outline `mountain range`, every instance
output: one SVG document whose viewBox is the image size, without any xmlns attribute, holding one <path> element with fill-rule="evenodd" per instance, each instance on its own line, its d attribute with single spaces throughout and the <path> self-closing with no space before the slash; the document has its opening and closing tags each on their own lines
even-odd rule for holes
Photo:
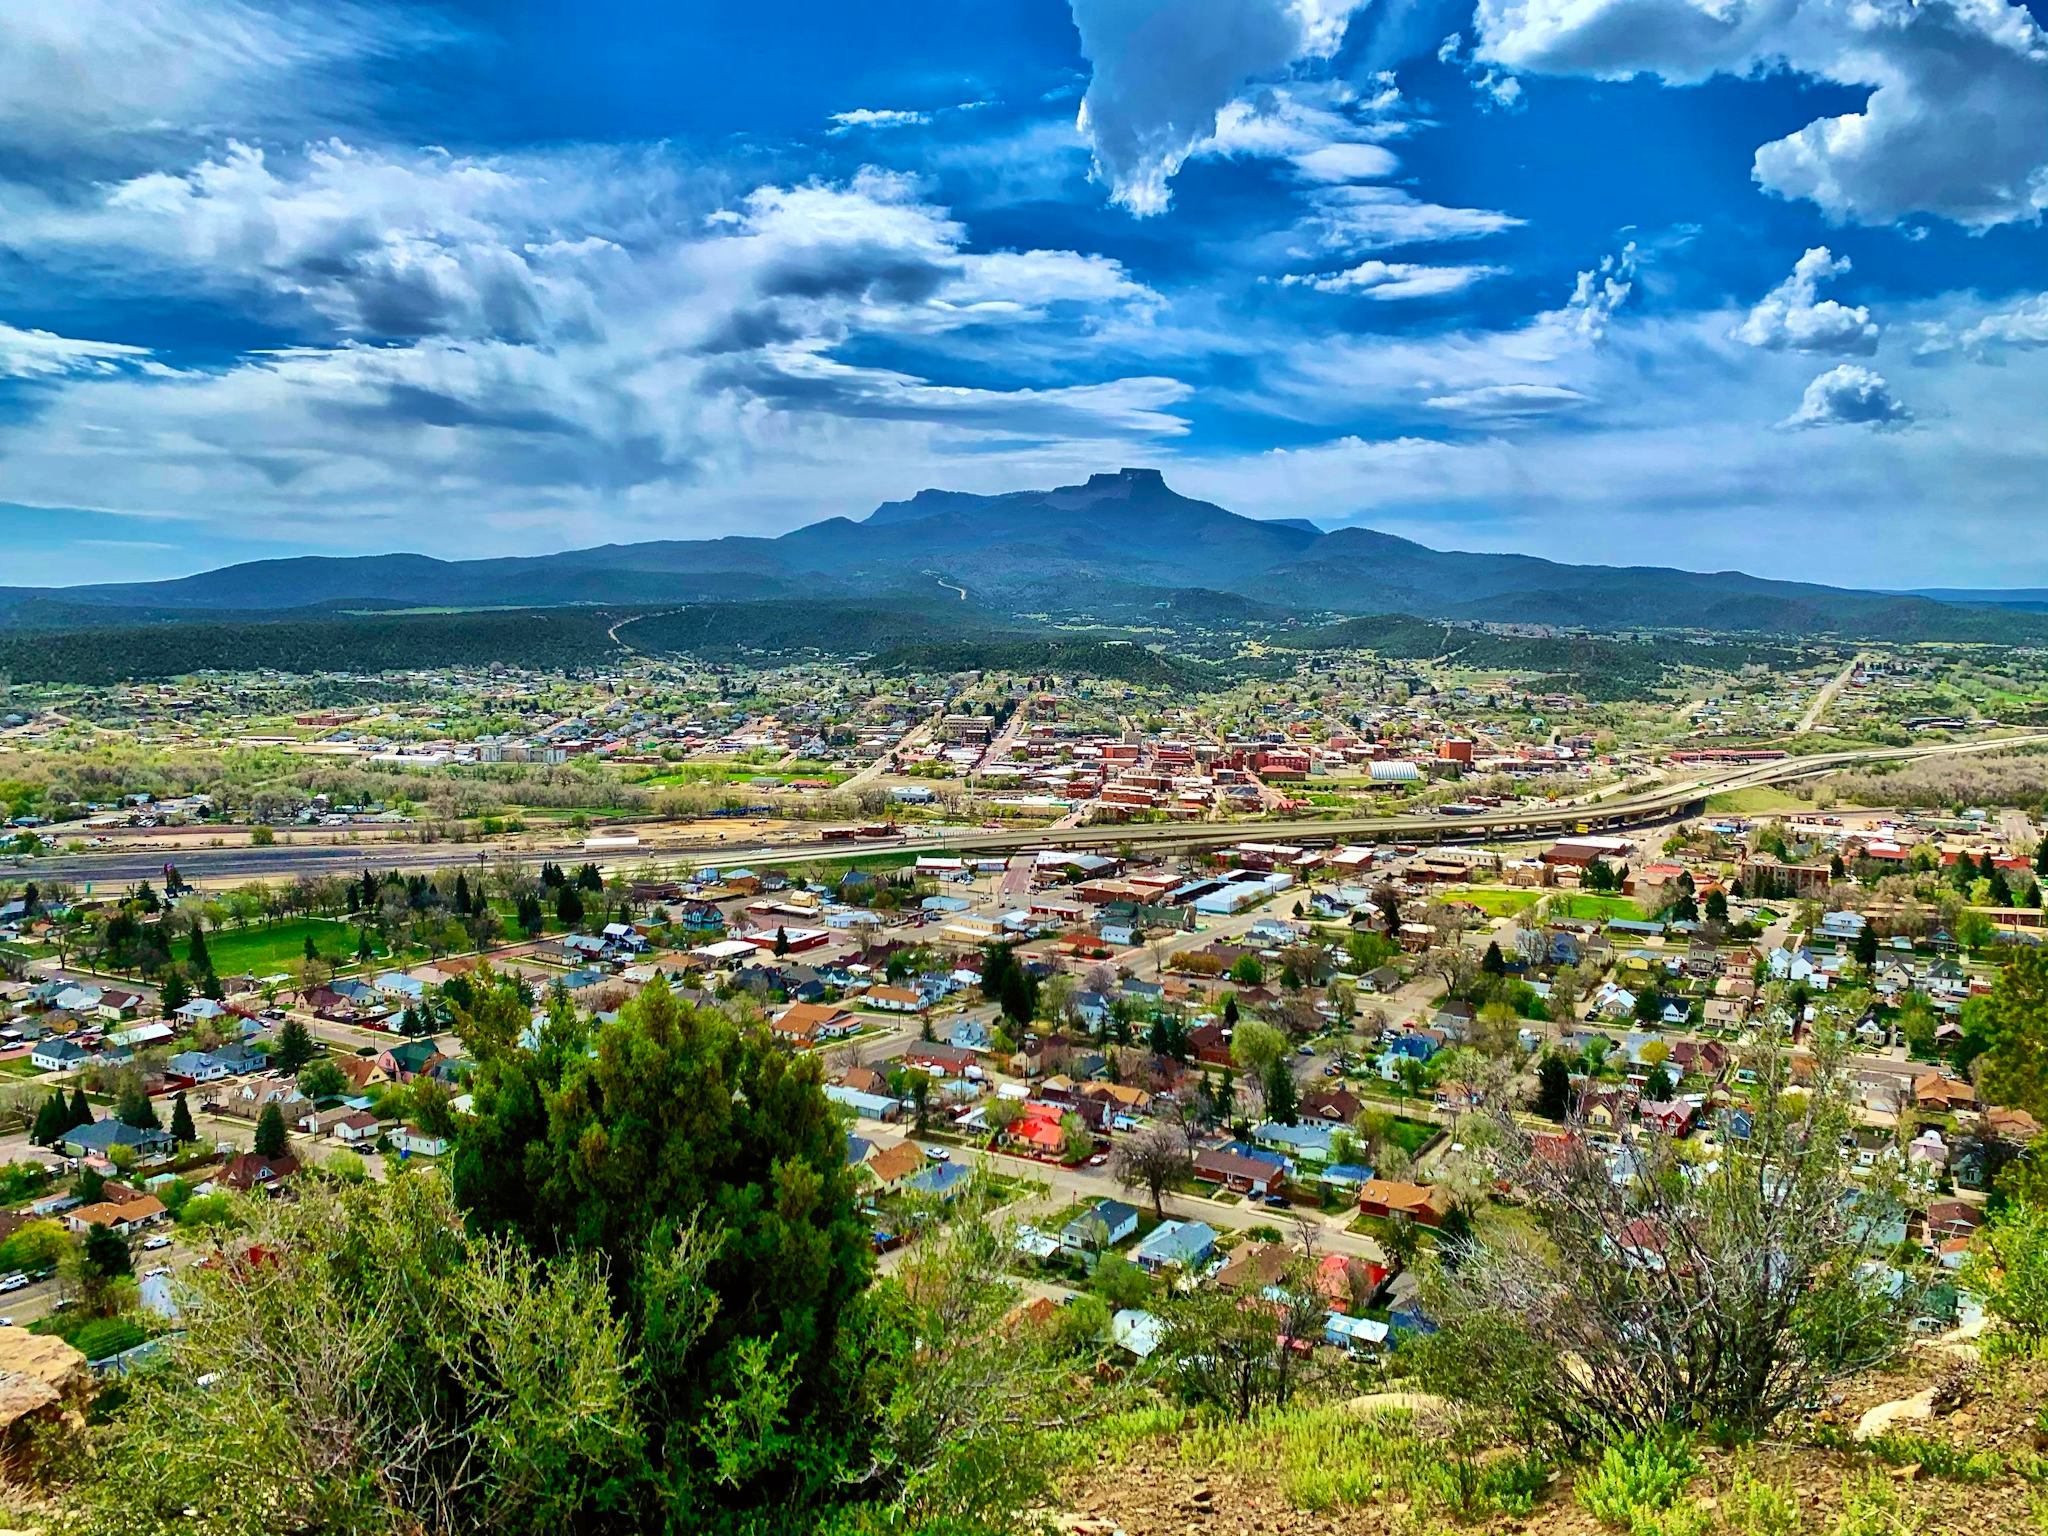
<svg viewBox="0 0 2048 1536">
<path fill-rule="evenodd" d="M 1997 604 L 1997 595 L 1878 593 L 1764 579 L 1740 573 L 1568 564 L 1528 556 L 1445 551 L 1357 526 L 1326 532 L 1307 520 L 1257 520 L 1175 492 L 1156 469 L 1126 468 L 1057 489 L 981 495 L 931 489 L 878 507 L 864 519 L 833 517 L 780 535 L 615 544 L 539 556 L 447 561 L 414 554 L 285 558 L 239 564 L 171 580 L 52 589 L 0 588 L 0 624 L 18 629 L 69 629 L 318 610 L 648 604 L 904 594 L 960 601 L 988 616 L 1075 615 L 1122 623 L 1155 610 L 1212 610 L 1244 616 L 1403 614 L 1606 629 L 1675 628 L 1785 635 L 2013 641 L 2048 633 L 2048 616 Z"/>
</svg>

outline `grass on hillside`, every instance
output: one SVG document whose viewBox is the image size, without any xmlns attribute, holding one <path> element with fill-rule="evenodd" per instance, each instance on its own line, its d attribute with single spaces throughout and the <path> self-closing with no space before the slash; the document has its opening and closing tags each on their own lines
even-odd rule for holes
<svg viewBox="0 0 2048 1536">
<path fill-rule="evenodd" d="M 359 938 L 353 924 L 325 918 L 292 918 L 273 924 L 258 924 L 245 929 L 225 928 L 206 935 L 207 954 L 217 975 L 250 974 L 261 976 L 285 971 L 293 962 L 304 960 L 306 939 L 312 937 L 322 958 L 331 963 L 353 963 Z M 176 949 L 179 963 L 189 963 L 190 943 L 189 938 Z M 379 957 L 385 953 L 373 932 L 372 945 Z"/>
<path fill-rule="evenodd" d="M 1801 799 L 1781 788 L 1765 785 L 1723 792 L 1709 796 L 1704 804 L 1710 813 L 1751 815 L 1808 810 L 1813 809 L 1813 802 Z"/>
</svg>

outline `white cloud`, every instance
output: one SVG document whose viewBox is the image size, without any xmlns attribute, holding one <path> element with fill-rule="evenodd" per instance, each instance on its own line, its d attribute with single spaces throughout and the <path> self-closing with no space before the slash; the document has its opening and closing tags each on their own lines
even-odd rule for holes
<svg viewBox="0 0 2048 1536">
<path fill-rule="evenodd" d="M 1736 339 L 1755 347 L 1831 355 L 1871 355 L 1877 348 L 1880 329 L 1866 306 L 1850 306 L 1817 297 L 1820 283 L 1852 270 L 1848 257 L 1835 257 L 1826 246 L 1809 248 L 1795 265 L 1792 274 L 1755 306 L 1735 333 Z"/>
<path fill-rule="evenodd" d="M 830 114 L 829 120 L 834 126 L 827 130 L 829 136 L 840 136 L 857 129 L 882 129 L 928 125 L 932 120 L 932 114 L 924 111 L 877 109 L 857 109 Z"/>
<path fill-rule="evenodd" d="M 33 255 L 57 254 L 113 284 L 170 282 L 302 308 L 347 335 L 398 337 L 444 334 L 532 339 L 591 324 L 590 288 L 620 252 L 596 227 L 624 232 L 623 220 L 660 218 L 663 175 L 638 174 L 629 157 L 595 153 L 546 159 L 481 159 L 430 152 L 394 155 L 329 140 L 283 156 L 237 142 L 182 172 L 159 171 L 90 190 L 82 201 L 61 200 L 21 186 L 0 186 L 0 245 Z"/>
<path fill-rule="evenodd" d="M 301 123 L 316 95 L 329 121 L 352 107 L 348 65 L 446 42 L 452 34 L 423 8 L 397 9 L 338 0 L 277 0 L 260 6 L 240 0 L 20 0 L 0 7 L 0 142 L 50 149 L 114 150 L 131 135 L 207 137 Z"/>
<path fill-rule="evenodd" d="M 1325 250 L 1360 252 L 1477 239 L 1521 226 L 1524 220 L 1499 211 L 1449 207 L 1421 200 L 1403 188 L 1376 184 L 1353 184 L 1316 190 L 1310 197 L 1310 208 L 1303 221 L 1303 232 Z"/>
<path fill-rule="evenodd" d="M 43 260 L 95 250 L 111 269 L 146 267 L 149 292 L 220 291 L 297 306 L 308 343 L 173 375 L 136 350 L 0 330 L 0 370 L 48 376 L 32 417 L 0 423 L 0 501 L 145 513 L 252 519 L 279 536 L 411 544 L 445 530 L 444 548 L 485 532 L 513 540 L 580 526 L 609 535 L 684 507 L 755 505 L 756 515 L 782 525 L 867 482 L 900 494 L 906 465 L 936 466 L 960 457 L 1070 474 L 1117 444 L 1177 437 L 1188 385 L 1157 370 L 1075 363 L 1075 344 L 1111 318 L 1139 337 L 1161 300 L 1110 258 L 1064 250 L 968 251 L 965 227 L 906 176 L 868 169 L 843 182 L 762 186 L 727 204 L 667 159 L 571 152 L 516 158 L 397 155 L 328 144 L 288 158 L 237 150 L 185 172 L 129 181 L 75 206 L 40 205 L 3 225 L 16 246 Z M 1046 378 L 966 387 L 936 377 L 939 365 L 979 349 L 1001 356 L 1013 379 L 1047 356 Z M 397 277 L 422 274 L 403 310 L 386 293 Z"/>
<path fill-rule="evenodd" d="M 1466 421 L 1490 418 L 1509 425 L 1545 414 L 1610 405 L 1609 395 L 1625 394 L 1633 370 L 1628 356 L 1612 354 L 1608 333 L 1633 294 L 1639 259 L 1632 243 L 1578 274 L 1566 302 L 1502 331 L 1459 329 L 1430 334 L 1318 336 L 1273 349 L 1255 395 L 1272 409 L 1306 420 L 1351 421 L 1363 412 L 1383 412 L 1411 418 Z"/>
<path fill-rule="evenodd" d="M 1486 66 L 1476 58 L 1465 54 L 1463 33 L 1453 32 L 1444 38 L 1436 50 L 1436 59 L 1444 65 L 1461 69 L 1479 98 L 1482 110 L 1514 111 L 1522 105 L 1523 89 L 1519 80 L 1511 74 Z"/>
<path fill-rule="evenodd" d="M 1988 311 L 1967 324 L 1950 319 L 1922 324 L 1917 355 L 1924 358 L 1961 350 L 1979 359 L 1995 359 L 2007 349 L 2026 350 L 2048 347 L 2048 292 L 2025 298 L 2008 308 Z"/>
<path fill-rule="evenodd" d="M 109 375 L 128 367 L 144 365 L 150 357 L 149 349 L 121 344 L 78 340 L 42 330 L 22 329 L 0 322 L 0 378 L 26 379 L 51 378 L 82 374 Z"/>
<path fill-rule="evenodd" d="M 1353 293 L 1383 301 L 1442 296 L 1459 292 L 1483 280 L 1502 274 L 1503 268 L 1479 265 L 1452 265 L 1438 266 L 1369 260 L 1350 269 L 1328 274 L 1289 274 L 1280 280 L 1286 286 L 1307 286 L 1324 293 Z"/>
<path fill-rule="evenodd" d="M 1648 73 L 1673 84 L 1694 84 L 1715 75 L 1753 76 L 1783 67 L 1815 79 L 1871 91 L 1860 112 L 1824 118 L 1757 149 L 1755 180 L 1778 196 L 1811 200 L 1833 220 L 1885 225 L 1917 213 L 1938 215 L 1974 229 L 2037 218 L 2048 205 L 2048 33 L 2014 0 L 1534 0 L 1480 0 L 1477 16 L 1481 58 L 1519 71 L 1621 78 Z"/>
<path fill-rule="evenodd" d="M 1282 78 L 1299 60 L 1329 57 L 1342 40 L 1349 16 L 1362 0 L 1071 0 L 1073 16 L 1092 74 L 1076 123 L 1091 143 L 1097 175 L 1110 186 L 1112 201 L 1141 216 L 1163 213 L 1170 203 L 1169 183 L 1196 147 L 1217 132 L 1219 117 L 1247 85 Z"/>
<path fill-rule="evenodd" d="M 1345 81 L 1328 81 L 1268 87 L 1232 101 L 1218 113 L 1214 132 L 1194 147 L 1193 155 L 1286 160 L 1297 178 L 1310 183 L 1327 183 L 1388 176 L 1398 168 L 1398 158 L 1381 143 L 1403 131 L 1406 125 L 1394 115 L 1402 99 L 1390 79 L 1371 81 L 1377 89 L 1363 97 Z"/>
<path fill-rule="evenodd" d="M 1546 319 L 1559 324 L 1583 342 L 1596 342 L 1604 336 L 1608 323 L 1631 295 L 1638 265 L 1637 245 L 1629 241 L 1619 254 L 1602 258 L 1597 268 L 1578 272 L 1573 293 L 1564 310 L 1539 319 L 1539 325 Z"/>
<path fill-rule="evenodd" d="M 1517 418 L 1549 415 L 1582 407 L 1590 403 L 1590 397 L 1578 390 L 1557 384 L 1513 383 L 1480 387 L 1425 399 L 1424 404 L 1430 409 L 1462 416 L 1496 418 Z"/>
<path fill-rule="evenodd" d="M 1776 430 L 1816 370 L 1806 355 L 1749 348 L 1731 339 L 1742 309 L 1673 316 L 1622 309 L 1598 349 L 1564 350 L 1548 366 L 1519 365 L 1506 354 L 1537 349 L 1523 332 L 1351 340 L 1287 356 L 1288 375 L 1257 380 L 1257 394 L 1298 410 L 1300 423 L 1333 422 L 1323 441 L 1268 452 L 1210 453 L 1167 469 L 1176 487 L 1255 516 L 1309 516 L 1330 527 L 1353 521 L 1440 547 L 1519 550 L 1563 560 L 1747 570 L 1772 576 L 1874 587 L 2048 585 L 2048 553 L 2014 532 L 2038 525 L 2040 485 L 2048 484 L 2048 436 L 2040 431 L 2040 401 L 2048 398 L 2048 347 L 2011 350 L 2000 369 L 1980 367 L 1959 352 L 1912 366 L 1911 408 L 1924 429 Z M 1395 409 L 1413 379 L 1443 378 L 1438 395 L 1520 377 L 1576 387 L 1595 403 L 1548 418 L 1492 420 Z M 1899 380 L 1918 320 L 1945 320 L 1960 334 L 1983 310 L 1968 294 L 1906 304 L 1883 336 L 1873 371 Z M 1336 395 L 1368 407 L 1333 419 L 1312 414 L 1316 402 Z M 1326 368 L 1312 378 L 1291 375 L 1315 351 Z M 1815 576 L 1816 550 L 1825 551 L 1826 575 Z"/>
<path fill-rule="evenodd" d="M 1846 425 L 1881 427 L 1901 424 L 1911 419 L 1911 414 L 1892 392 L 1885 379 L 1870 369 L 1854 364 L 1841 364 L 1816 377 L 1805 389 L 1800 406 L 1784 423 L 1793 427 L 1816 427 Z"/>
</svg>

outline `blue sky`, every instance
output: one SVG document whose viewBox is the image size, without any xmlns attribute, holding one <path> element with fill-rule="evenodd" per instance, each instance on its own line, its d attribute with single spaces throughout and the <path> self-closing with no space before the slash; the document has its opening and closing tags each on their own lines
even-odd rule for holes
<svg viewBox="0 0 2048 1536">
<path fill-rule="evenodd" d="M 525 553 L 615 539 L 772 532 L 935 485 L 987 491 L 1056 483 L 1125 463 L 1159 464 L 1177 486 L 1250 514 L 1376 526 L 1439 545 L 1892 586 L 2048 584 L 2040 527 L 2048 456 L 2048 31 L 2013 0 L 959 0 L 758 5 L 478 0 L 444 6 L 184 0 L 24 0 L 0 11 L 0 585 L 135 578 L 290 552 Z"/>
</svg>

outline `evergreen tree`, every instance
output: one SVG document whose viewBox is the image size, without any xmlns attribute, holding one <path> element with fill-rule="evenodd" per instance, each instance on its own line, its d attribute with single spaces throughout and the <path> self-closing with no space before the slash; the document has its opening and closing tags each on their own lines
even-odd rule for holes
<svg viewBox="0 0 2048 1536">
<path fill-rule="evenodd" d="M 1483 956 L 1481 969 L 1484 974 L 1495 977 L 1505 976 L 1506 966 L 1504 957 L 1497 941 L 1489 941 Z"/>
<path fill-rule="evenodd" d="M 559 888 L 556 901 L 556 917 L 565 926 L 573 930 L 582 922 L 584 915 L 583 904 L 574 887 L 564 883 Z"/>
<path fill-rule="evenodd" d="M 69 1109 L 61 1090 L 53 1089 L 51 1094 L 38 1109 L 30 1137 L 34 1144 L 42 1146 L 54 1145 L 71 1127 Z"/>
<path fill-rule="evenodd" d="M 358 942 L 356 948 L 356 958 L 362 962 L 368 962 L 373 958 L 374 952 L 370 936 L 370 930 L 366 925 L 358 928 Z"/>
<path fill-rule="evenodd" d="M 160 991 L 161 1007 L 164 1014 L 169 1016 L 191 999 L 191 989 L 183 971 L 174 966 L 165 975 Z"/>
<path fill-rule="evenodd" d="M 1281 1124 L 1291 1126 L 1297 1124 L 1299 1119 L 1299 1094 L 1288 1059 L 1282 1056 L 1274 1059 L 1268 1068 L 1265 1081 L 1266 1109 L 1268 1118 Z"/>
<path fill-rule="evenodd" d="M 1545 1055 L 1538 1069 L 1538 1091 L 1535 1112 L 1548 1119 L 1561 1122 L 1568 1116 L 1570 1104 L 1570 1070 L 1564 1059 L 1555 1053 Z"/>
<path fill-rule="evenodd" d="M 295 1074 L 315 1057 L 317 1048 L 305 1023 L 297 1018 L 287 1018 L 280 1030 L 272 1056 L 272 1062 L 280 1070 Z"/>
<path fill-rule="evenodd" d="M 1724 923 L 1728 920 L 1728 901 L 1726 895 L 1718 888 L 1708 893 L 1704 908 L 1706 917 L 1712 921 Z"/>
<path fill-rule="evenodd" d="M 1878 941 L 1874 926 L 1867 922 L 1858 933 L 1854 943 L 1854 953 L 1857 963 L 1867 971 L 1873 968 L 1878 954 Z"/>
<path fill-rule="evenodd" d="M 68 1130 L 91 1125 L 94 1119 L 92 1111 L 86 1099 L 82 1086 L 76 1086 L 70 1102 Z"/>
<path fill-rule="evenodd" d="M 121 1123 L 142 1130 L 161 1130 L 161 1124 L 150 1098 L 138 1088 L 131 1087 L 121 1094 L 117 1107 L 117 1117 Z"/>
<path fill-rule="evenodd" d="M 106 1279 L 121 1278 L 132 1274 L 132 1263 L 127 1241 L 102 1223 L 94 1223 L 89 1230 L 83 1248 L 83 1261 L 100 1276 Z"/>
<path fill-rule="evenodd" d="M 312 934 L 308 933 L 305 938 L 303 948 L 304 957 L 307 961 L 316 962 L 321 958 L 315 939 Z"/>
<path fill-rule="evenodd" d="M 1224 1024 L 1234 1029 L 1240 1017 L 1240 1010 L 1236 997 L 1233 993 L 1225 997 L 1222 1014 Z"/>
<path fill-rule="evenodd" d="M 195 1125 L 184 1092 L 180 1091 L 173 1099 L 170 1133 L 174 1141 L 181 1145 L 191 1144 L 198 1139 Z"/>
<path fill-rule="evenodd" d="M 471 891 L 465 874 L 458 873 L 454 889 L 453 902 L 456 913 L 463 916 L 471 915 Z"/>
<path fill-rule="evenodd" d="M 224 988 L 217 974 L 210 967 L 199 978 L 199 990 L 202 996 L 217 1002 L 224 999 Z"/>
<path fill-rule="evenodd" d="M 586 862 L 579 870 L 576 883 L 581 890 L 594 893 L 602 891 L 604 882 L 601 872 L 595 864 Z"/>
<path fill-rule="evenodd" d="M 267 1158 L 283 1157 L 289 1149 L 289 1139 L 283 1115 L 278 1105 L 273 1103 L 265 1106 L 259 1118 L 255 1132 L 254 1151 Z"/>
<path fill-rule="evenodd" d="M 1037 986 L 1035 981 L 1023 967 L 1013 961 L 1003 978 L 1001 1006 L 1006 1017 L 1018 1024 L 1028 1023 L 1035 1015 Z"/>
<path fill-rule="evenodd" d="M 1000 1001 L 1007 972 L 1017 964 L 1010 946 L 992 943 L 984 947 L 980 986 L 984 997 L 991 1001 Z"/>
<path fill-rule="evenodd" d="M 194 974 L 203 974 L 212 968 L 202 923 L 195 920 L 192 927 L 186 963 Z"/>
</svg>

